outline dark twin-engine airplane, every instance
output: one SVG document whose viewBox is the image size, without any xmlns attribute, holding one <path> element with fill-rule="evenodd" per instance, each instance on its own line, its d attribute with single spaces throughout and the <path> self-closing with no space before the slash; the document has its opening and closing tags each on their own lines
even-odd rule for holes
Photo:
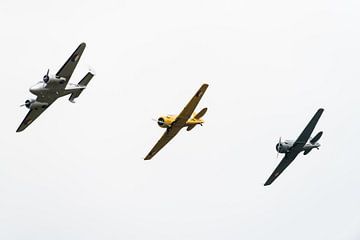
<svg viewBox="0 0 360 240">
<path fill-rule="evenodd" d="M 30 110 L 23 121 L 18 128 L 16 132 L 20 132 L 25 129 L 37 118 L 54 102 L 59 98 L 68 95 L 70 95 L 69 101 L 74 103 L 74 101 L 81 93 L 86 87 L 94 75 L 92 72 L 88 72 L 82 80 L 77 84 L 68 83 L 77 65 L 86 46 L 86 43 L 81 43 L 66 62 L 55 75 L 49 75 L 49 69 L 41 82 L 39 82 L 28 90 L 33 94 L 37 96 L 37 99 L 32 99 L 26 100 L 22 106 L 26 107 Z"/>
</svg>

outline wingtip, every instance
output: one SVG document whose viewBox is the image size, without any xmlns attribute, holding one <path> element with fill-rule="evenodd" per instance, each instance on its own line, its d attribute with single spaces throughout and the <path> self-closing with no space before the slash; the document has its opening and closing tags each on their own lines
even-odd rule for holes
<svg viewBox="0 0 360 240">
<path fill-rule="evenodd" d="M 86 47 L 86 43 L 84 42 L 83 42 L 78 46 L 81 47 Z"/>
</svg>

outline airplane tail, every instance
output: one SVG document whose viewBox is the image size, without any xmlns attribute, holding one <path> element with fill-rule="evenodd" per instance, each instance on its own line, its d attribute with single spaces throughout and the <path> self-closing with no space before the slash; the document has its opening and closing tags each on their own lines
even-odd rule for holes
<svg viewBox="0 0 360 240">
<path fill-rule="evenodd" d="M 196 114 L 194 118 L 197 119 L 199 119 L 205 115 L 207 111 L 207 108 L 203 108 L 198 114 Z"/>
<path fill-rule="evenodd" d="M 317 133 L 314 138 L 311 139 L 310 142 L 312 145 L 318 144 L 316 145 L 318 146 L 314 147 L 318 149 L 320 145 L 320 144 L 317 143 L 320 139 L 323 133 L 322 131 L 318 133 Z M 310 149 L 305 150 L 303 154 L 306 155 L 311 152 L 311 150 L 314 148 L 308 148 Z"/>
<path fill-rule="evenodd" d="M 304 151 L 303 155 L 306 155 L 311 152 L 312 148 L 307 150 L 305 151 Z"/>
<path fill-rule="evenodd" d="M 203 108 L 200 112 L 193 117 L 195 119 L 199 119 L 205 115 L 207 111 L 207 108 Z M 192 125 L 187 127 L 187 131 L 189 131 L 193 129 L 196 125 Z"/>
<path fill-rule="evenodd" d="M 310 143 L 313 144 L 314 144 L 319 141 L 323 133 L 322 131 L 318 133 L 315 137 L 310 140 Z"/>
<path fill-rule="evenodd" d="M 74 103 L 74 100 L 78 97 L 79 97 L 82 92 L 86 87 L 92 78 L 93 78 L 94 74 L 90 72 L 88 72 L 85 76 L 78 84 L 78 85 L 80 88 L 74 91 L 70 96 L 69 101 Z"/>
</svg>

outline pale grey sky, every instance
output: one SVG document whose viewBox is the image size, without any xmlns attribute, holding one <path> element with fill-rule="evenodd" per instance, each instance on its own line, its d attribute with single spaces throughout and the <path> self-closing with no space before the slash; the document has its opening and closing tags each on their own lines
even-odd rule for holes
<svg viewBox="0 0 360 240">
<path fill-rule="evenodd" d="M 2 87 L 2 111 L 0 165 L 0 239 L 14 240 L 81 239 L 152 239 L 156 240 L 183 239 L 275 239 L 279 240 L 296 239 L 360 240 L 360 168 L 358 138 L 360 131 L 359 89 L 360 69 L 360 1 L 264 1 L 13 1 L 3 0 L 0 4 L 1 39 L 0 52 Z M 91 65 L 97 74 L 74 105 L 65 98 L 59 100 L 22 133 L 15 132 L 28 110 L 17 107 L 32 96 L 27 89 L 41 79 L 48 67 L 54 74 L 81 42 L 87 42 L 87 47 L 70 82 L 78 82 Z M 210 85 L 197 109 L 208 107 L 204 125 L 189 132 L 183 131 L 148 163 L 142 160 L 163 132 L 151 119 L 161 115 L 178 113 L 204 81 Z M 323 129 L 322 148 L 305 157 L 301 154 L 288 169 L 269 187 L 262 186 L 281 159 L 276 159 L 275 145 L 279 137 L 295 139 L 319 107 L 326 109 L 314 133 Z"/>
</svg>

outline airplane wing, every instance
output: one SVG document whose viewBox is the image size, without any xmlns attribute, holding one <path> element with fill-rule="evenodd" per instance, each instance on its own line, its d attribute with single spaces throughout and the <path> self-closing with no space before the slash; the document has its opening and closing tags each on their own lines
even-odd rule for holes
<svg viewBox="0 0 360 240">
<path fill-rule="evenodd" d="M 203 84 L 193 97 L 188 103 L 185 107 L 177 117 L 174 123 L 177 122 L 178 124 L 183 123 L 181 124 L 185 124 L 188 119 L 190 118 L 199 102 L 200 101 L 208 86 L 208 84 Z"/>
<path fill-rule="evenodd" d="M 16 132 L 20 132 L 27 128 L 30 124 L 42 114 L 57 98 L 53 99 L 48 98 L 44 99 L 38 97 L 36 100 L 41 102 L 45 102 L 48 103 L 47 107 L 45 108 L 31 109 L 30 110 L 18 128 Z"/>
<path fill-rule="evenodd" d="M 187 119 L 188 120 L 198 104 L 206 90 L 208 86 L 208 84 L 203 84 L 190 101 L 181 112 L 177 117 L 175 120 L 167 130 L 149 153 L 144 159 L 145 160 L 149 160 L 168 143 L 182 128 L 186 123 Z"/>
<path fill-rule="evenodd" d="M 292 147 L 290 148 L 289 152 L 285 154 L 285 156 L 276 168 L 264 185 L 266 186 L 271 184 L 290 164 L 297 156 L 303 149 L 304 145 L 306 144 L 312 133 L 314 129 L 324 110 L 325 109 L 319 109 L 313 117 L 300 135 L 294 143 Z"/>
<path fill-rule="evenodd" d="M 57 77 L 61 77 L 66 79 L 66 84 L 67 84 L 73 72 L 77 65 L 86 46 L 86 44 L 85 43 L 81 43 L 78 47 L 73 53 L 70 57 L 60 69 L 56 74 Z"/>
<path fill-rule="evenodd" d="M 173 127 L 168 128 L 157 143 L 155 145 L 144 159 L 145 160 L 149 160 L 166 145 L 177 133 L 181 130 L 182 126 L 171 126 Z"/>
<path fill-rule="evenodd" d="M 316 125 L 322 114 L 324 110 L 325 109 L 320 108 L 315 114 L 303 131 L 294 143 L 292 147 L 292 148 L 301 146 L 301 148 L 307 143 Z"/>
<path fill-rule="evenodd" d="M 282 160 L 273 172 L 269 178 L 264 185 L 265 186 L 270 185 L 283 171 L 287 168 L 300 152 L 298 151 L 290 151 L 290 152 L 285 154 L 284 158 Z"/>
</svg>

